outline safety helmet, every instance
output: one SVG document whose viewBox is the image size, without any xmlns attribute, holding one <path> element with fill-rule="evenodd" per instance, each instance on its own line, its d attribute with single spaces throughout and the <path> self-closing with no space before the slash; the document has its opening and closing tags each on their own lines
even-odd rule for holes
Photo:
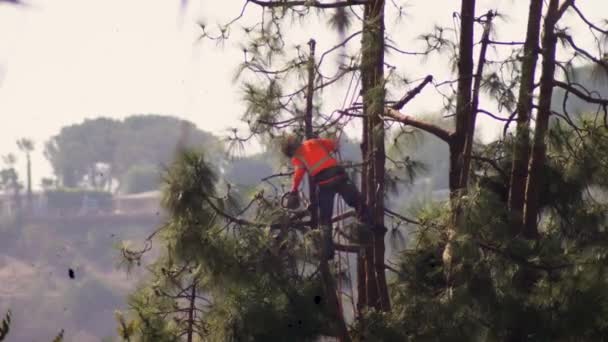
<svg viewBox="0 0 608 342">
<path fill-rule="evenodd" d="M 282 153 L 291 158 L 295 153 L 301 144 L 301 139 L 298 135 L 294 134 L 289 134 L 283 138 L 281 145 L 281 149 Z"/>
</svg>

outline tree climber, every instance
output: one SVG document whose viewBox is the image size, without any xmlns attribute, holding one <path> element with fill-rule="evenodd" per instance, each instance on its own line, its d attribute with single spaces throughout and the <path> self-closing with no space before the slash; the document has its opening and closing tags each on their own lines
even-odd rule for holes
<svg viewBox="0 0 608 342">
<path fill-rule="evenodd" d="M 295 198 L 298 194 L 298 189 L 305 173 L 309 174 L 312 180 L 318 187 L 319 223 L 322 228 L 322 237 L 325 250 L 329 259 L 333 259 L 334 253 L 332 234 L 332 220 L 334 197 L 336 193 L 340 194 L 346 203 L 357 211 L 359 219 L 362 223 L 374 227 L 371 214 L 355 184 L 350 179 L 343 168 L 331 154 L 338 150 L 339 146 L 336 140 L 319 138 L 302 141 L 296 135 L 290 134 L 282 141 L 281 148 L 283 154 L 290 158 L 295 170 L 290 194 Z"/>
</svg>

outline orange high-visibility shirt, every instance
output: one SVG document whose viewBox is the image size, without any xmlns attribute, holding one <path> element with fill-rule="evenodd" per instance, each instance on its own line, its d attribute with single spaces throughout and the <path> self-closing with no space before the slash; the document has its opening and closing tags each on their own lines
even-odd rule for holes
<svg viewBox="0 0 608 342">
<path fill-rule="evenodd" d="M 297 190 L 305 173 L 308 172 L 310 176 L 314 176 L 324 169 L 335 166 L 339 163 L 329 154 L 337 149 L 337 145 L 336 141 L 329 139 L 310 139 L 303 142 L 300 147 L 296 150 L 294 157 L 292 159 L 292 164 L 294 165 L 295 171 L 293 179 L 292 191 Z"/>
</svg>

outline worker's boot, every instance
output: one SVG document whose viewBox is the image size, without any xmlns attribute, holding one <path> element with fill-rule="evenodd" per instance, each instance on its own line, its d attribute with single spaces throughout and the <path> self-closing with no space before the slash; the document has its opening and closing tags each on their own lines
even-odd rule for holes
<svg viewBox="0 0 608 342">
<path fill-rule="evenodd" d="M 333 260 L 335 254 L 332 233 L 332 227 L 330 226 L 322 226 L 322 256 L 328 257 L 327 258 L 327 260 Z"/>
</svg>

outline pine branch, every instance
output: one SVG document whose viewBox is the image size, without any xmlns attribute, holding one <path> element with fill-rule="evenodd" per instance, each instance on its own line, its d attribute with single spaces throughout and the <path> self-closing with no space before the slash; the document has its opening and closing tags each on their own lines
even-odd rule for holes
<svg viewBox="0 0 608 342">
<path fill-rule="evenodd" d="M 400 112 L 396 110 L 391 108 L 387 108 L 384 114 L 384 116 L 391 118 L 406 125 L 409 125 L 422 130 L 433 135 L 449 144 L 451 143 L 452 139 L 452 133 L 436 125 L 417 120 L 410 116 L 401 114 Z"/>
<path fill-rule="evenodd" d="M 563 15 L 567 10 L 570 7 L 574 5 L 574 0 L 565 0 L 558 10 L 557 15 L 556 21 L 558 21 Z"/>
<path fill-rule="evenodd" d="M 574 2 L 572 2 L 571 7 L 575 10 L 578 15 L 589 27 L 594 29 L 605 35 L 608 35 L 608 30 L 605 30 L 600 28 L 588 20 L 576 5 Z"/>
<path fill-rule="evenodd" d="M 366 247 L 362 245 L 346 245 L 335 243 L 334 242 L 334 246 L 336 250 L 344 252 L 353 253 L 357 253 L 362 249 Z"/>
<path fill-rule="evenodd" d="M 597 64 L 601 66 L 608 72 L 608 62 L 604 60 L 601 60 L 597 58 L 592 55 L 587 51 L 577 46 L 571 36 L 562 32 L 559 32 L 555 34 L 559 38 L 564 40 L 568 42 L 573 49 L 580 54 L 586 57 Z"/>
<path fill-rule="evenodd" d="M 0 327 L 0 341 L 4 341 L 10 330 L 10 326 L 12 314 L 10 310 L 9 309 L 5 317 L 2 321 L 2 323 Z"/>
<path fill-rule="evenodd" d="M 566 83 L 560 81 L 554 80 L 553 82 L 555 86 L 557 86 L 565 90 L 590 103 L 597 104 L 604 106 L 608 106 L 608 99 L 596 98 L 589 96 L 585 94 L 581 91 Z"/>
<path fill-rule="evenodd" d="M 426 76 L 422 83 L 417 86 L 413 89 L 409 91 L 398 101 L 391 106 L 392 109 L 396 110 L 400 110 L 410 101 L 421 92 L 421 91 L 428 83 L 432 82 L 433 78 L 432 74 L 428 76 Z"/>
<path fill-rule="evenodd" d="M 500 167 L 496 161 L 489 158 L 484 157 L 480 156 L 475 156 L 475 154 L 472 158 L 479 161 L 485 162 L 489 164 L 501 175 L 503 179 L 508 180 L 509 178 L 507 172 Z"/>
<path fill-rule="evenodd" d="M 53 340 L 52 342 L 62 342 L 63 340 L 64 334 L 64 330 L 62 329 L 59 333 Z"/>
<path fill-rule="evenodd" d="M 386 269 L 391 271 L 398 275 L 402 275 L 403 273 L 398 270 L 387 264 L 385 264 L 385 267 Z"/>
<path fill-rule="evenodd" d="M 422 52 L 418 52 L 406 51 L 398 48 L 392 45 L 387 43 L 385 46 L 388 50 L 389 49 L 393 50 L 401 54 L 407 55 L 420 56 L 420 55 L 425 56 L 429 54 L 431 50 Z"/>
<path fill-rule="evenodd" d="M 271 8 L 275 8 L 279 7 L 286 8 L 300 6 L 312 7 L 325 9 L 330 8 L 335 8 L 348 7 L 356 5 L 364 5 L 368 4 L 368 1 L 360 0 L 354 0 L 338 1 L 331 3 L 325 3 L 318 1 L 313 0 L 295 1 L 275 1 L 247 0 L 247 2 L 251 2 L 262 7 Z"/>
<path fill-rule="evenodd" d="M 385 208 L 384 211 L 390 215 L 398 218 L 405 222 L 412 224 L 421 225 L 422 223 L 418 221 L 408 218 L 393 211 L 387 208 Z"/>
<path fill-rule="evenodd" d="M 480 113 L 484 114 L 491 117 L 492 118 L 496 120 L 505 122 L 509 121 L 509 118 L 505 118 L 499 117 L 492 113 L 486 110 L 482 109 L 477 109 L 477 112 Z"/>
<path fill-rule="evenodd" d="M 552 271 L 574 266 L 574 264 L 543 265 L 531 262 L 525 258 L 514 254 L 508 251 L 501 250 L 500 248 L 496 247 L 480 241 L 477 241 L 478 246 L 483 249 L 492 252 L 505 258 L 513 261 L 521 265 L 524 265 L 532 268 L 549 272 Z"/>
<path fill-rule="evenodd" d="M 350 40 L 359 35 L 362 34 L 363 31 L 360 30 L 352 34 L 346 38 L 340 43 L 334 46 L 320 55 L 319 61 L 317 64 L 316 68 L 318 69 L 321 65 L 326 55 L 327 55 L 335 50 L 345 46 Z"/>
<path fill-rule="evenodd" d="M 509 42 L 505 42 L 490 40 L 488 40 L 488 43 L 494 45 L 507 45 L 511 46 L 518 45 L 522 45 L 525 43 L 523 42 L 519 42 L 513 41 Z"/>
</svg>

